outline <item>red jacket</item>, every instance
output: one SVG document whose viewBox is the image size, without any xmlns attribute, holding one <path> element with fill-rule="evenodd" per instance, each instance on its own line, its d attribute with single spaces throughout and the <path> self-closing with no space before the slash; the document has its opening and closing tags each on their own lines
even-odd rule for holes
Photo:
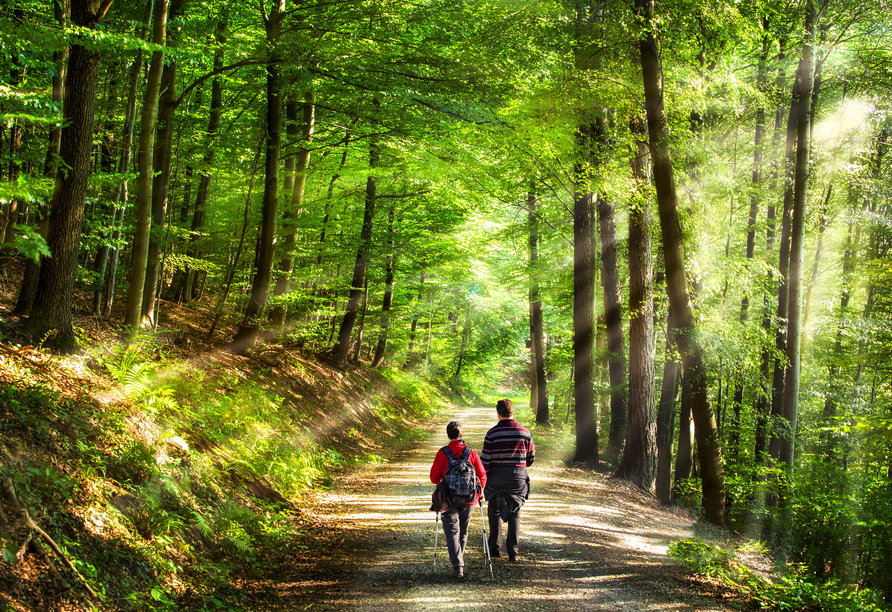
<svg viewBox="0 0 892 612">
<path fill-rule="evenodd" d="M 430 474 L 430 479 L 432 483 L 437 484 L 444 479 L 448 467 L 449 461 L 442 447 L 437 453 Z M 475 469 L 477 477 L 480 480 L 482 488 L 486 486 L 487 479 L 486 472 L 478 455 L 474 450 L 470 450 L 468 459 Z M 463 440 L 450 440 L 448 447 L 453 454 L 457 458 L 463 453 L 466 446 Z M 478 494 L 473 504 L 478 504 L 482 496 Z"/>
</svg>

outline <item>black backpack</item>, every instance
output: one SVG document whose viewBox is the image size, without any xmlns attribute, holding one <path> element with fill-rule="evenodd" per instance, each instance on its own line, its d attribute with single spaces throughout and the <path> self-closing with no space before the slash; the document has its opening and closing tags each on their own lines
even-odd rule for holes
<svg viewBox="0 0 892 612">
<path fill-rule="evenodd" d="M 476 499 L 476 495 L 478 491 L 478 483 L 475 469 L 468 459 L 471 451 L 467 446 L 458 458 L 446 447 L 442 448 L 449 462 L 444 479 L 450 496 L 450 500 L 457 503 L 473 503 Z"/>
</svg>

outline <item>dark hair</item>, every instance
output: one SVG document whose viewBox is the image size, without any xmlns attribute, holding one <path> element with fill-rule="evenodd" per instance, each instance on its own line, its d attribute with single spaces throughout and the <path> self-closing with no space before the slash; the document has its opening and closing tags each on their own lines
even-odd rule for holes
<svg viewBox="0 0 892 612">
<path fill-rule="evenodd" d="M 509 399 L 502 399 L 497 402 L 496 410 L 499 416 L 504 417 L 513 417 L 514 413 L 513 402 Z"/>
<path fill-rule="evenodd" d="M 453 421 L 448 424 L 446 429 L 448 438 L 451 440 L 456 440 L 462 438 L 463 428 L 462 423 L 457 421 Z"/>
</svg>

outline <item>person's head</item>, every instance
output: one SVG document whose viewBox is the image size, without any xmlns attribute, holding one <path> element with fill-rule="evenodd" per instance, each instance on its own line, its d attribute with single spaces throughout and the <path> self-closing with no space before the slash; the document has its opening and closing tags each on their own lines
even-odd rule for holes
<svg viewBox="0 0 892 612">
<path fill-rule="evenodd" d="M 513 402 L 509 399 L 502 399 L 497 402 L 496 410 L 497 408 L 497 413 L 500 418 L 513 418 L 514 413 Z"/>
<path fill-rule="evenodd" d="M 463 427 L 461 423 L 457 421 L 453 421 L 448 424 L 446 430 L 448 438 L 451 440 L 457 440 L 462 438 L 463 431 Z"/>
</svg>

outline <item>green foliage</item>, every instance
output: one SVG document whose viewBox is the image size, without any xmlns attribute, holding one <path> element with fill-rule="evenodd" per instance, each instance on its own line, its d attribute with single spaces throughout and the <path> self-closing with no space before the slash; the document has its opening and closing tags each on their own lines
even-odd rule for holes
<svg viewBox="0 0 892 612">
<path fill-rule="evenodd" d="M 792 566 L 780 575 L 767 574 L 756 571 L 748 564 L 752 558 L 765 559 L 765 549 L 759 544 L 747 543 L 739 547 L 730 549 L 710 544 L 696 538 L 678 540 L 670 544 L 668 554 L 681 562 L 695 574 L 723 582 L 734 588 L 740 589 L 763 609 L 778 612 L 789 612 L 805 610 L 819 610 L 823 612 L 883 612 L 886 608 L 878 592 L 868 589 L 859 589 L 835 580 L 820 582 L 808 578 L 801 567 Z"/>
</svg>

